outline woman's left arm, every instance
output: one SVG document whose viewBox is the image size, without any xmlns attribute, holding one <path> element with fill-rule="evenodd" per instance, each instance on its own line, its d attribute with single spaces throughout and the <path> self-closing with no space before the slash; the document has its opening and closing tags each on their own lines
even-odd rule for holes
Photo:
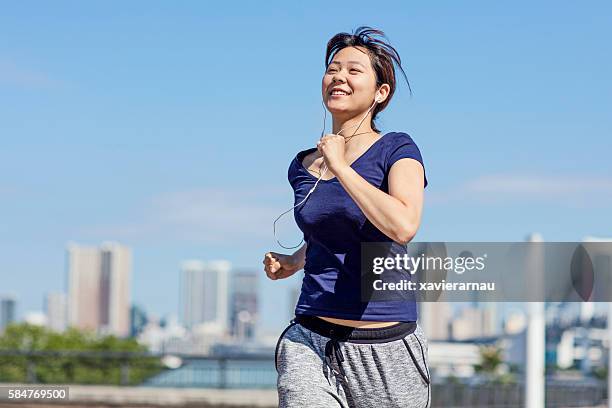
<svg viewBox="0 0 612 408">
<path fill-rule="evenodd" d="M 334 167 L 333 173 L 370 222 L 386 235 L 398 243 L 405 244 L 413 239 L 420 225 L 423 204 L 424 188 L 424 169 L 419 161 L 409 158 L 402 158 L 394 163 L 389 171 L 388 180 L 389 193 L 388 194 L 371 184 L 346 163 Z"/>
</svg>

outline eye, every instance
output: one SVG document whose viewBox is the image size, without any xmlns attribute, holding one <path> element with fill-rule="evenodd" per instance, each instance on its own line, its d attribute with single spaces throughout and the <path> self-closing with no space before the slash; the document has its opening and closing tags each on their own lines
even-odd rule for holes
<svg viewBox="0 0 612 408">
<path fill-rule="evenodd" d="M 361 71 L 355 68 L 353 68 L 349 71 L 354 72 L 361 72 Z"/>
</svg>

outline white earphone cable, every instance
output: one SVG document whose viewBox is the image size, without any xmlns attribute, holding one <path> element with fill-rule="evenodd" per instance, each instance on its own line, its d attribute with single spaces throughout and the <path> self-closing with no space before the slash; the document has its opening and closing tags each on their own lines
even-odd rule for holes
<svg viewBox="0 0 612 408">
<path fill-rule="evenodd" d="M 323 176 L 327 172 L 328 168 L 324 161 L 322 165 L 326 168 L 320 175 L 314 185 L 306 195 L 302 201 L 282 213 L 274 220 L 273 225 L 273 232 L 275 239 L 280 246 L 286 249 L 294 249 L 300 246 L 304 240 L 303 237 L 300 243 L 295 246 L 289 247 L 283 246 L 276 236 L 276 224 L 279 219 L 284 215 L 306 201 L 308 197 L 312 194 L 321 180 Z M 341 129 L 336 135 L 339 135 L 345 130 L 349 128 L 357 126 L 354 133 L 349 138 L 349 139 L 355 136 L 361 125 L 375 105 L 378 102 L 377 97 L 371 106 L 361 120 L 358 125 L 349 126 Z M 325 131 L 326 113 L 327 111 L 323 102 L 324 110 L 325 115 L 324 120 L 323 129 L 321 133 L 321 139 L 323 136 Z"/>
</svg>

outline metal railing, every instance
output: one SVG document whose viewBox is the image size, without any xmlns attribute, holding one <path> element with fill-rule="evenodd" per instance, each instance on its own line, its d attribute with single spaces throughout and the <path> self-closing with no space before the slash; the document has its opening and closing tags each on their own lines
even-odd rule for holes
<svg viewBox="0 0 612 408">
<path fill-rule="evenodd" d="M 432 407 L 452 407 L 459 408 L 478 407 L 507 408 L 524 407 L 524 385 L 519 383 L 515 384 L 491 384 L 471 385 L 456 383 L 434 383 L 432 390 Z M 606 383 L 586 384 L 577 385 L 569 383 L 557 384 L 549 381 L 546 385 L 546 408 L 569 407 L 592 407 L 603 404 L 607 397 Z"/>
<path fill-rule="evenodd" d="M 50 383 L 135 385 L 153 387 L 200 388 L 260 388 L 275 389 L 277 372 L 271 355 L 235 354 L 221 357 L 178 354 L 169 354 L 175 359 L 180 359 L 180 367 L 170 369 L 163 364 L 166 354 L 122 352 L 68 351 L 28 351 L 0 350 L 0 382 L 20 382 L 36 384 Z M 434 381 L 431 392 L 432 407 L 488 407 L 499 408 L 524 406 L 524 387 L 523 383 L 501 384 L 466 384 L 459 382 L 448 382 L 440 383 Z M 573 407 L 601 405 L 607 398 L 606 381 L 594 381 L 581 383 L 546 380 L 546 407 Z M 22 378 L 6 378 L 7 367 L 12 367 L 14 373 L 22 374 Z M 99 372 L 97 376 L 79 377 L 83 372 Z M 91 380 L 97 378 L 103 378 L 99 383 Z M 67 381 L 57 381 L 58 377 Z"/>
<path fill-rule="evenodd" d="M 270 388 L 276 385 L 276 373 L 273 361 L 270 355 L 235 354 L 224 356 L 205 356 L 185 354 L 172 354 L 96 351 L 42 351 L 0 350 L 0 382 L 49 383 L 134 385 L 157 386 L 227 388 Z M 180 359 L 181 366 L 172 370 L 164 365 L 163 360 L 169 356 Z"/>
</svg>

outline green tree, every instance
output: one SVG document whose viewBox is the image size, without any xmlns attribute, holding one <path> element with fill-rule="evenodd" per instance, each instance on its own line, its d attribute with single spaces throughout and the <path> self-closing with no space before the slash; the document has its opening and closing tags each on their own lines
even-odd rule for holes
<svg viewBox="0 0 612 408">
<path fill-rule="evenodd" d="M 479 373 L 492 382 L 499 383 L 510 383 L 514 381 L 514 374 L 507 372 L 509 373 L 502 372 L 505 365 L 503 355 L 503 351 L 500 347 L 493 345 L 489 346 L 480 346 L 480 352 L 481 362 L 473 367 L 477 373 Z"/>
<path fill-rule="evenodd" d="M 96 336 L 93 332 L 83 331 L 71 328 L 63 333 L 54 332 L 42 327 L 24 324 L 9 324 L 0 338 L 0 373 L 0 382 L 26 382 L 32 379 L 41 383 L 122 384 L 122 373 L 128 377 L 128 384 L 138 384 L 159 372 L 162 368 L 159 359 L 146 355 L 146 348 L 131 338 L 124 339 L 113 336 Z M 45 352 L 48 354 L 36 355 L 35 352 Z"/>
<path fill-rule="evenodd" d="M 594 377 L 600 380 L 607 380 L 608 370 L 606 366 L 600 366 L 592 369 L 591 372 Z"/>
</svg>

